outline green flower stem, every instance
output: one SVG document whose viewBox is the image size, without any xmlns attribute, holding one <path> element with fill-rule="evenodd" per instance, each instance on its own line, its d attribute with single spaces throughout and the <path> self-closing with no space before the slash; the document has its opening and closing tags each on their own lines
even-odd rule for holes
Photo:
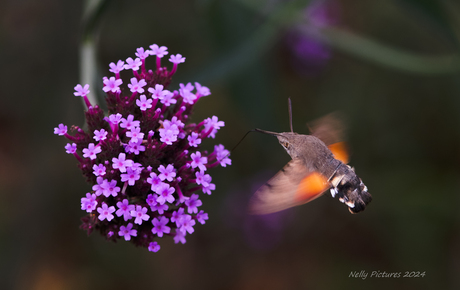
<svg viewBox="0 0 460 290">
<path fill-rule="evenodd" d="M 100 24 L 103 14 L 107 9 L 110 0 L 85 0 L 83 19 L 83 33 L 80 46 L 80 82 L 82 85 L 86 84 L 90 84 L 90 93 L 87 95 L 88 99 L 92 105 L 97 105 L 98 101 L 96 92 L 98 87 L 96 84 L 97 70 L 97 62 L 96 58 L 97 52 L 97 38 L 99 34 L 98 28 Z"/>
<path fill-rule="evenodd" d="M 371 62 L 395 69 L 412 73 L 425 74 L 433 74 L 454 73 L 460 71 L 460 55 L 454 53 L 438 55 L 425 55 L 407 51 L 388 46 L 337 27 L 328 27 L 321 30 L 324 33 L 318 37 L 332 46 L 343 51 Z"/>
</svg>

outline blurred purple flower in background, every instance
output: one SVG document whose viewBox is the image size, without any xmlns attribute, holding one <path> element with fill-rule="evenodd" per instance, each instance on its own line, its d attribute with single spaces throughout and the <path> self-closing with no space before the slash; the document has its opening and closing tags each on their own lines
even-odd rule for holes
<svg viewBox="0 0 460 290">
<path fill-rule="evenodd" d="M 54 133 L 65 137 L 72 142 L 65 146 L 66 152 L 75 156 L 79 167 L 92 188 L 81 200 L 81 209 L 88 213 L 82 220 L 81 228 L 87 230 L 88 234 L 95 230 L 99 232 L 109 240 L 124 239 L 155 253 L 161 248 L 156 239 L 166 235 L 173 236 L 175 242 L 186 243 L 185 236 L 194 232 L 196 221 L 203 225 L 209 216 L 197 208 L 203 204 L 197 193 L 202 192 L 209 195 L 216 187 L 207 171 L 211 167 L 230 165 L 229 152 L 221 145 L 216 145 L 211 153 L 200 149 L 201 142 L 206 138 L 214 138 L 218 130 L 226 124 L 215 116 L 208 118 L 197 124 L 188 122 L 193 107 L 200 98 L 210 94 L 209 88 L 196 83 L 180 84 L 180 89 L 173 91 L 167 89 L 180 63 L 185 62 L 185 57 L 179 54 L 169 57 L 174 67 L 169 71 L 161 65 L 161 60 L 168 52 L 166 46 L 150 45 L 151 50 L 137 49 L 136 58 L 109 64 L 110 71 L 116 75 L 103 78 L 105 97 L 108 110 L 107 117 L 98 105 L 93 105 L 88 101 L 89 85 L 76 85 L 74 95 L 83 97 L 88 110 L 85 113 L 88 130 L 84 130 L 75 125 L 71 127 L 72 134 L 67 134 L 67 126 L 60 124 L 54 129 Z M 149 55 L 155 56 L 155 71 L 145 69 L 146 60 Z M 122 70 L 131 70 L 134 76 L 124 83 L 120 76 Z M 130 94 L 122 95 L 127 89 L 120 87 L 126 83 Z"/>
<path fill-rule="evenodd" d="M 339 4 L 333 0 L 314 0 L 305 8 L 304 15 L 305 21 L 293 27 L 288 33 L 286 39 L 288 47 L 292 54 L 292 58 L 291 63 L 298 72 L 304 74 L 315 74 L 321 71 L 330 59 L 331 55 L 331 50 L 327 43 L 322 42 L 316 36 L 321 34 L 321 28 L 339 23 Z"/>
<path fill-rule="evenodd" d="M 224 204 L 225 209 L 222 218 L 229 227 L 239 230 L 244 238 L 247 245 L 251 248 L 258 251 L 267 251 L 275 248 L 282 244 L 286 230 L 295 221 L 293 208 L 269 214 L 261 215 L 254 215 L 248 214 L 247 206 L 249 202 L 247 192 L 254 192 L 264 184 L 273 174 L 269 170 L 260 173 L 240 183 L 245 185 L 239 185 L 232 189 L 226 197 Z"/>
</svg>

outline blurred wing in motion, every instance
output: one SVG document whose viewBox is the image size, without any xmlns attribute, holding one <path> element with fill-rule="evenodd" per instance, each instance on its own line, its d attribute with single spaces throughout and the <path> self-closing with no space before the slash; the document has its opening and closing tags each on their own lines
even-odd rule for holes
<svg viewBox="0 0 460 290">
<path fill-rule="evenodd" d="M 300 158 L 292 160 L 270 180 L 258 189 L 250 201 L 249 210 L 249 214 L 268 214 L 306 203 L 322 195 L 323 192 L 329 188 L 325 177 L 317 172 L 309 172 Z"/>
<path fill-rule="evenodd" d="M 349 162 L 349 155 L 346 144 L 345 142 L 338 142 L 336 143 L 335 143 L 328 145 L 329 150 L 333 153 L 335 159 L 342 161 L 345 165 L 346 164 Z"/>
<path fill-rule="evenodd" d="M 333 154 L 335 158 L 341 161 L 346 164 L 349 162 L 349 155 L 345 140 L 346 132 L 346 127 L 344 124 L 344 117 L 340 113 L 336 112 L 327 115 L 308 124 L 308 126 L 313 136 L 317 137 L 321 140 L 326 144 Z"/>
</svg>

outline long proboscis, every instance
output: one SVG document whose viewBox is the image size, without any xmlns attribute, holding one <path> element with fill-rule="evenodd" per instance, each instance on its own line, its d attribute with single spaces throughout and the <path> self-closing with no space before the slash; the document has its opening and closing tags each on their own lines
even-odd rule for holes
<svg viewBox="0 0 460 290">
<path fill-rule="evenodd" d="M 279 133 L 268 131 L 256 128 L 257 129 L 249 130 L 240 140 L 230 151 L 227 155 L 228 156 L 232 153 L 245 138 L 250 132 L 257 132 L 271 135 L 275 135 L 275 136 L 279 135 Z"/>
<path fill-rule="evenodd" d="M 258 132 L 271 135 L 276 136 L 280 135 L 280 133 L 269 131 L 264 130 L 256 128 L 252 130 L 250 130 L 248 131 L 235 146 L 231 149 L 229 154 L 227 156 L 236 149 L 236 148 L 250 132 Z M 288 102 L 289 118 L 290 128 L 291 132 L 295 132 L 293 131 L 292 116 L 292 105 L 291 100 L 292 99 L 288 98 Z"/>
<path fill-rule="evenodd" d="M 251 130 L 254 131 L 270 135 L 276 136 L 280 135 L 280 133 L 269 131 L 256 128 L 257 129 Z"/>
<path fill-rule="evenodd" d="M 250 132 L 253 132 L 257 130 L 249 130 L 240 140 L 230 151 L 228 155 L 230 155 L 230 152 L 231 154 L 244 139 Z"/>
</svg>

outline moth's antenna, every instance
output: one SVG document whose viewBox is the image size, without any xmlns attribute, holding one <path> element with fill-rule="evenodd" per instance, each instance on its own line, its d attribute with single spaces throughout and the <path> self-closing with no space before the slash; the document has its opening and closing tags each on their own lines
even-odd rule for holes
<svg viewBox="0 0 460 290">
<path fill-rule="evenodd" d="M 292 114 L 292 107 L 291 100 L 292 99 L 288 98 L 288 102 L 289 116 L 290 125 L 290 129 L 293 134 L 294 130 L 293 132 Z"/>
</svg>

